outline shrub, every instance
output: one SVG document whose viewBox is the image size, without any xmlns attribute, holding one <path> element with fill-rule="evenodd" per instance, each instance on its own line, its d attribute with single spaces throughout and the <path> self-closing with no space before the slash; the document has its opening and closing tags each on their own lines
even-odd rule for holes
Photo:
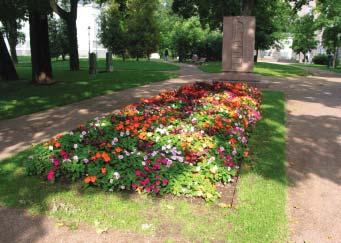
<svg viewBox="0 0 341 243">
<path fill-rule="evenodd" d="M 328 56 L 325 54 L 319 54 L 315 56 L 314 56 L 312 60 L 312 61 L 314 64 L 327 65 L 328 63 Z"/>
<path fill-rule="evenodd" d="M 209 201 L 213 201 L 220 196 L 216 188 L 217 183 L 225 184 L 233 181 L 241 162 L 249 158 L 248 137 L 254 125 L 260 118 L 259 106 L 260 102 L 260 95 L 257 90 L 240 83 L 215 82 L 213 83 L 198 83 L 191 85 L 186 85 L 175 91 L 164 92 L 155 97 L 144 99 L 139 103 L 130 105 L 110 116 L 101 119 L 97 118 L 67 134 L 60 135 L 48 142 L 40 146 L 27 162 L 27 170 L 29 174 L 42 175 L 50 181 L 65 179 L 74 181 L 82 180 L 85 186 L 97 186 L 109 191 L 124 190 L 131 190 L 154 194 L 170 193 L 176 195 L 195 196 L 204 198 Z"/>
</svg>

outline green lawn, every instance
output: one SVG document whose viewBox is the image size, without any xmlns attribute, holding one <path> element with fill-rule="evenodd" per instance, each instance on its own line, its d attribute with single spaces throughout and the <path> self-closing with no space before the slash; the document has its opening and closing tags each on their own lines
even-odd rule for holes
<svg viewBox="0 0 341 243">
<path fill-rule="evenodd" d="M 76 102 L 85 99 L 123 89 L 130 88 L 175 77 L 177 74 L 169 71 L 175 71 L 179 69 L 175 65 L 159 62 L 142 60 L 138 62 L 130 60 L 124 62 L 120 60 L 114 60 L 114 73 L 109 73 L 103 72 L 105 65 L 105 61 L 100 59 L 98 63 L 100 72 L 92 78 L 89 78 L 87 70 L 87 60 L 81 60 L 81 71 L 77 72 L 72 72 L 68 71 L 68 61 L 53 61 L 54 79 L 58 81 L 57 84 L 50 86 L 37 85 L 33 84 L 29 81 L 31 77 L 31 65 L 27 57 L 20 57 L 21 62 L 17 67 L 19 75 L 22 80 L 18 81 L 4 81 L 0 82 L 0 120 L 11 118 L 44 110 Z"/>
<path fill-rule="evenodd" d="M 149 197 L 142 195 L 122 193 L 107 193 L 94 189 L 83 189 L 77 184 L 51 184 L 44 182 L 39 178 L 25 176 L 23 164 L 31 153 L 39 153 L 39 146 L 0 162 L 0 206 L 24 208 L 34 214 L 42 214 L 52 216 L 62 225 L 66 225 L 72 229 L 77 229 L 78 222 L 85 222 L 100 231 L 108 228 L 145 234 L 163 235 L 171 241 L 175 237 L 181 241 L 208 242 L 222 242 L 228 239 L 232 242 L 286 242 L 287 230 L 287 221 L 285 212 L 286 192 L 287 184 L 285 170 L 285 128 L 284 97 L 283 93 L 266 91 L 263 96 L 263 119 L 259 122 L 251 140 L 251 147 L 253 151 L 253 163 L 242 167 L 242 176 L 238 184 L 237 205 L 235 209 L 220 208 L 214 205 L 202 203 L 198 204 L 179 199 L 175 200 Z"/>
<path fill-rule="evenodd" d="M 259 62 L 255 64 L 254 73 L 266 76 L 285 77 L 307 76 L 309 73 L 303 69 L 299 67 L 293 67 L 295 66 L 276 64 Z M 209 62 L 205 64 L 204 64 L 199 67 L 202 71 L 210 73 L 218 73 L 222 71 L 221 62 Z"/>
<path fill-rule="evenodd" d="M 300 64 L 296 63 L 298 64 L 293 64 L 290 66 L 302 68 L 306 67 L 309 68 L 314 68 L 319 69 L 325 71 L 329 71 L 339 73 L 341 73 L 341 67 L 340 65 L 334 69 L 335 68 L 329 68 L 325 65 L 313 64 Z"/>
</svg>

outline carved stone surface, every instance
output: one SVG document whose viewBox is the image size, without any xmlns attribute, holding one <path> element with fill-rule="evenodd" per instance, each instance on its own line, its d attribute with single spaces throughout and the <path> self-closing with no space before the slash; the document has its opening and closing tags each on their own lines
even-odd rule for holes
<svg viewBox="0 0 341 243">
<path fill-rule="evenodd" d="M 255 30 L 256 24 L 255 17 L 251 16 L 230 16 L 228 17 L 224 17 L 224 26 L 223 49 L 223 53 L 222 57 L 223 61 L 223 72 L 252 72 L 254 64 L 254 58 L 253 56 L 255 44 Z"/>
</svg>

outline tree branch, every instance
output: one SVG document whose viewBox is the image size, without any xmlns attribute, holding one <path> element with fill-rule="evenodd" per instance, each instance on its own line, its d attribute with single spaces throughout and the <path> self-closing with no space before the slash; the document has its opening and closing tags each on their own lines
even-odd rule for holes
<svg viewBox="0 0 341 243">
<path fill-rule="evenodd" d="M 56 0 L 50 0 L 50 5 L 53 11 L 61 17 L 59 18 L 65 19 L 63 20 L 67 20 L 67 19 L 69 15 L 69 13 L 63 9 L 57 4 Z"/>
</svg>

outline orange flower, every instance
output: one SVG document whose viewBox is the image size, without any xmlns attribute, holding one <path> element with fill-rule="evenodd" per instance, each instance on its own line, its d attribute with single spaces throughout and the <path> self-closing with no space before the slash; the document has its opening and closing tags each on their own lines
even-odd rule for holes
<svg viewBox="0 0 341 243">
<path fill-rule="evenodd" d="M 54 145 L 56 149 L 57 147 L 57 149 L 61 147 L 61 144 L 59 142 L 55 142 L 55 144 Z"/>
<path fill-rule="evenodd" d="M 97 152 L 96 155 L 96 159 L 102 158 L 101 157 L 101 153 Z"/>
<path fill-rule="evenodd" d="M 86 184 L 95 183 L 97 179 L 97 177 L 95 176 L 89 176 L 85 178 L 84 181 Z"/>
<path fill-rule="evenodd" d="M 122 148 L 118 147 L 116 149 L 115 147 L 115 152 L 118 153 L 122 152 L 124 150 Z"/>
<path fill-rule="evenodd" d="M 249 151 L 245 151 L 244 154 L 245 157 L 247 158 L 249 155 Z"/>
<path fill-rule="evenodd" d="M 109 155 L 105 152 L 103 152 L 102 155 L 103 160 L 107 163 L 110 162 L 111 159 Z"/>
<path fill-rule="evenodd" d="M 107 169 L 104 167 L 101 168 L 101 173 L 104 174 L 108 173 L 107 172 Z"/>
<path fill-rule="evenodd" d="M 146 134 L 147 133 L 144 132 L 140 133 L 138 137 L 142 140 L 145 140 L 146 138 Z"/>
</svg>

